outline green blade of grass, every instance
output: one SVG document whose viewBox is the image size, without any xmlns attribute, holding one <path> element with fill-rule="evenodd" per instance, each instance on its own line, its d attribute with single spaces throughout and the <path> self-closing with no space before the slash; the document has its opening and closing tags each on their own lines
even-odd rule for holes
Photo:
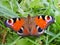
<svg viewBox="0 0 60 45">
<path fill-rule="evenodd" d="M 45 30 L 45 32 L 43 32 L 51 36 L 55 36 L 55 34 L 49 31 Z"/>
<path fill-rule="evenodd" d="M 2 21 L 0 19 L 0 26 L 4 28 L 6 27 L 4 26 Z"/>
<path fill-rule="evenodd" d="M 10 45 L 14 45 L 21 37 L 18 37 L 15 41 L 10 44 Z"/>
<path fill-rule="evenodd" d="M 34 41 L 28 38 L 25 39 L 31 42 L 36 45 L 40 45 L 41 44 L 37 43 Z"/>
<path fill-rule="evenodd" d="M 18 17 L 18 15 L 16 13 L 10 10 L 11 10 L 0 4 L 0 13 L 4 14 L 4 15 L 2 15 L 2 16 L 9 16 L 9 17 Z M 1 16 L 1 15 L 0 16 Z"/>
<path fill-rule="evenodd" d="M 46 45 L 50 45 L 48 43 L 48 38 L 49 36 L 47 34 L 46 38 L 46 42 L 45 40 Z M 49 31 L 49 27 L 48 27 L 47 31 Z"/>
<path fill-rule="evenodd" d="M 18 8 L 19 14 L 20 12 L 23 16 L 25 13 L 24 11 L 18 3 L 17 0 L 16 3 Z"/>
<path fill-rule="evenodd" d="M 45 32 L 43 32 L 53 37 L 57 35 L 49 31 L 45 30 Z M 56 37 L 59 38 L 60 38 L 60 37 Z"/>
<path fill-rule="evenodd" d="M 51 39 L 50 40 L 48 43 L 52 42 L 54 39 L 60 36 L 60 33 L 59 33 L 56 35 Z"/>
<path fill-rule="evenodd" d="M 50 45 L 48 43 L 48 36 L 47 34 L 46 40 L 45 44 L 46 42 L 46 45 Z"/>
</svg>

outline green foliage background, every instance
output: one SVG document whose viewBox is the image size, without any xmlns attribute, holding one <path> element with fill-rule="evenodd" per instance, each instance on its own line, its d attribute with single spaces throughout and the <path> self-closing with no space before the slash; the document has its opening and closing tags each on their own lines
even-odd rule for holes
<svg viewBox="0 0 60 45">
<path fill-rule="evenodd" d="M 60 45 L 60 0 L 0 0 L 0 45 Z M 47 15 L 51 15 L 55 18 L 56 22 L 48 27 L 48 28 L 45 32 L 44 34 L 39 37 L 35 38 L 36 37 L 27 37 L 21 38 L 21 36 L 18 36 L 16 33 L 11 31 L 11 29 L 7 28 L 4 23 L 5 20 L 10 18 L 17 17 L 25 17 L 29 14 L 32 16 L 41 15 L 42 14 Z"/>
</svg>

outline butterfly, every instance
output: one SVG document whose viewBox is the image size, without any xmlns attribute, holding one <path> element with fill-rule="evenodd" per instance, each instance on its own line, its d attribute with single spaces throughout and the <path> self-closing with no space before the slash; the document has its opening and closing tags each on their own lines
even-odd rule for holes
<svg viewBox="0 0 60 45">
<path fill-rule="evenodd" d="M 32 17 L 29 15 L 25 18 L 26 17 L 22 18 L 24 17 L 18 18 L 12 18 L 5 21 L 5 25 L 8 27 L 12 28 L 15 32 L 17 32 L 18 35 L 23 36 L 30 36 L 28 35 L 33 36 L 38 36 L 44 33 L 45 29 L 51 24 L 54 22 L 54 18 L 51 16 L 45 15 L 47 16 L 43 15 Z"/>
</svg>

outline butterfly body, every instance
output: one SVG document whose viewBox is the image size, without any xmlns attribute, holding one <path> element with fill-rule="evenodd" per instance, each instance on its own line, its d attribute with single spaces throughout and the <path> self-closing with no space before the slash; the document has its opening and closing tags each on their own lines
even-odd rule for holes
<svg viewBox="0 0 60 45">
<path fill-rule="evenodd" d="M 16 32 L 18 32 L 16 33 L 22 36 L 30 36 L 28 35 L 37 36 L 43 34 L 45 29 L 46 29 L 49 24 L 50 23 L 54 22 L 54 20 L 52 16 L 43 16 L 45 15 L 39 16 L 31 17 L 29 14 L 27 18 L 13 18 L 5 21 L 6 26 L 11 28 Z"/>
</svg>

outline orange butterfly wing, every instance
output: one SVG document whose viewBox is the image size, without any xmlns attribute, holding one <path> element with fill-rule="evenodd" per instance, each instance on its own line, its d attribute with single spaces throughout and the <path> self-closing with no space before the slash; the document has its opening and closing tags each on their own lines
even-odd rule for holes
<svg viewBox="0 0 60 45">
<path fill-rule="evenodd" d="M 14 31 L 18 31 L 23 25 L 24 23 L 24 19 L 19 19 L 21 20 L 16 20 L 16 22 L 10 27 L 13 28 Z"/>
<path fill-rule="evenodd" d="M 32 25 L 33 29 L 31 29 L 31 35 L 33 35 L 37 36 L 42 34 L 43 32 L 44 34 L 44 30 L 47 26 L 47 23 L 42 17 L 38 16 L 34 17 L 32 17 L 32 21 L 33 19 L 32 23 L 35 23 Z"/>
<path fill-rule="evenodd" d="M 24 36 L 29 35 L 29 31 L 27 27 L 29 27 L 26 25 L 28 25 L 26 21 L 28 19 L 22 18 L 13 18 L 5 21 L 6 26 L 11 28 L 20 35 Z M 11 25 L 9 24 L 12 23 Z M 8 24 L 7 22 L 8 20 Z"/>
<path fill-rule="evenodd" d="M 34 21 L 35 21 L 35 22 L 40 28 L 45 29 L 47 27 L 47 23 L 44 19 L 43 21 L 43 18 L 39 18 L 39 20 L 37 16 Z"/>
</svg>

